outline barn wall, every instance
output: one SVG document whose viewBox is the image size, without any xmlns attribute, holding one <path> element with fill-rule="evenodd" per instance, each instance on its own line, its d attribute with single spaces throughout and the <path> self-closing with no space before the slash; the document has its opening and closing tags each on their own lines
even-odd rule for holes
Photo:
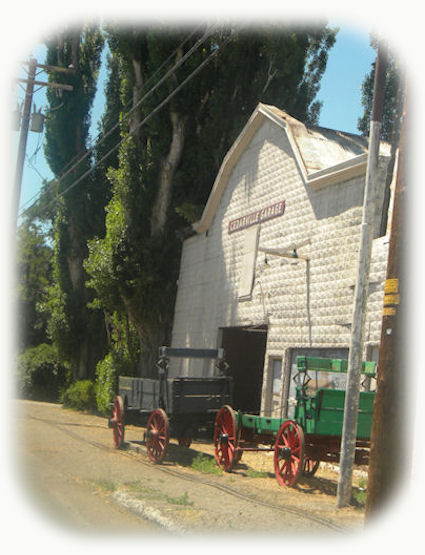
<svg viewBox="0 0 425 555">
<path fill-rule="evenodd" d="M 173 347 L 219 347 L 220 328 L 268 325 L 261 412 L 270 413 L 272 380 L 271 367 L 274 357 L 282 358 L 283 384 L 289 371 L 290 349 L 327 347 L 342 348 L 349 346 L 354 287 L 361 225 L 364 179 L 360 177 L 315 191 L 304 182 L 284 129 L 266 119 L 236 164 L 230 176 L 211 227 L 206 233 L 191 237 L 184 242 L 172 339 Z M 246 248 L 248 234 L 252 234 L 252 227 L 229 234 L 229 222 L 284 200 L 285 204 L 284 214 L 257 225 L 259 248 L 284 248 L 310 239 L 310 243 L 299 249 L 297 253 L 310 257 L 309 262 L 266 255 L 258 250 L 255 257 L 255 272 L 251 296 L 239 299 L 242 275 L 247 266 Z M 372 344 L 379 342 L 387 250 L 387 238 L 374 240 L 365 342 Z M 215 371 L 208 363 L 197 361 L 181 361 L 172 366 L 172 375 L 211 375 Z M 379 195 L 381 199 L 385 166 L 382 162 Z"/>
</svg>

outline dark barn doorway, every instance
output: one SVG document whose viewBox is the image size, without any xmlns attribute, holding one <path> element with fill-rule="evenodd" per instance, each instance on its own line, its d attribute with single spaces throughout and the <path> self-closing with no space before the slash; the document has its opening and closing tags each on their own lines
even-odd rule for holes
<svg viewBox="0 0 425 555">
<path fill-rule="evenodd" d="M 267 325 L 262 327 L 240 328 L 223 328 L 221 345 L 224 350 L 226 362 L 229 364 L 228 374 L 233 377 L 233 404 L 235 409 L 253 413 L 259 413 L 260 411 L 262 386 L 263 382 L 263 372 L 267 338 Z"/>
</svg>

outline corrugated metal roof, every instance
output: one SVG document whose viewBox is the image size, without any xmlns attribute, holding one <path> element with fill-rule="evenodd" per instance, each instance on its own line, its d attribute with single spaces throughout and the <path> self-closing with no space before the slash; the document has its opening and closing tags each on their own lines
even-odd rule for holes
<svg viewBox="0 0 425 555">
<path fill-rule="evenodd" d="M 357 156 L 367 153 L 368 139 L 362 136 L 316 126 L 307 126 L 302 123 L 291 116 L 284 111 L 274 106 L 262 104 L 263 108 L 270 112 L 281 119 L 288 125 L 297 145 L 299 152 L 305 166 L 307 174 L 313 173 L 349 160 Z M 383 144 L 380 153 L 385 154 L 389 153 L 389 145 Z"/>
</svg>

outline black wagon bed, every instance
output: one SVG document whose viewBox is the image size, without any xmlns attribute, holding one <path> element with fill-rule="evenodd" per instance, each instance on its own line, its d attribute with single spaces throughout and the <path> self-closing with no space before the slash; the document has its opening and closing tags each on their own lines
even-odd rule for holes
<svg viewBox="0 0 425 555">
<path fill-rule="evenodd" d="M 114 447 L 121 448 L 124 444 L 125 422 L 146 427 L 145 438 L 148 457 L 155 463 L 159 462 L 164 458 L 170 437 L 177 438 L 179 445 L 189 447 L 193 437 L 212 437 L 216 414 L 222 406 L 232 404 L 233 381 L 231 377 L 223 375 L 227 365 L 224 360 L 224 349 L 201 349 L 161 347 L 157 364 L 158 379 L 120 376 L 118 382 L 118 393 L 115 399 L 109 425 L 113 429 Z M 214 360 L 216 377 L 168 377 L 169 362 L 172 357 L 210 359 Z"/>
<path fill-rule="evenodd" d="M 156 379 L 139 378 L 119 376 L 118 393 L 124 400 L 126 411 L 135 411 L 139 413 L 150 412 L 158 407 L 163 408 L 169 416 L 185 414 L 194 414 L 216 412 L 222 405 L 232 403 L 232 380 L 228 377 L 216 377 L 198 378 L 188 377 L 166 378 L 162 383 Z"/>
</svg>

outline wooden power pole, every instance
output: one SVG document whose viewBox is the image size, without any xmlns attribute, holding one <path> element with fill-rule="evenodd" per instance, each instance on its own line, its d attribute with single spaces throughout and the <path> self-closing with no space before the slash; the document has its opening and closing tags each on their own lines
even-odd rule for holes
<svg viewBox="0 0 425 555">
<path fill-rule="evenodd" d="M 67 68 L 38 64 L 36 59 L 32 58 L 28 63 L 29 66 L 27 79 L 19 79 L 16 81 L 26 83 L 25 96 L 23 108 L 22 120 L 18 148 L 15 177 L 14 192 L 14 213 L 15 223 L 14 228 L 16 229 L 18 222 L 19 207 L 26 149 L 34 88 L 34 85 L 41 86 L 45 86 L 59 90 L 73 91 L 73 87 L 71 85 L 49 82 L 35 81 L 36 68 L 40 68 L 44 70 L 51 70 L 67 74 L 74 74 L 75 70 L 71 68 Z"/>
<path fill-rule="evenodd" d="M 401 481 L 402 471 L 406 449 L 402 407 L 406 400 L 404 395 L 406 378 L 403 352 L 404 338 L 402 332 L 403 328 L 402 309 L 404 305 L 404 281 L 403 270 L 405 263 L 403 256 L 406 246 L 404 240 L 405 181 L 406 177 L 406 107 L 404 103 L 401 125 L 398 166 L 396 178 L 390 236 L 387 272 L 386 278 L 377 381 L 377 388 L 374 406 L 366 506 L 366 517 L 369 518 L 385 505 Z"/>
<path fill-rule="evenodd" d="M 15 230 L 17 226 L 21 188 L 23 174 L 26 149 L 30 118 L 32 101 L 34 86 L 35 74 L 37 65 L 37 61 L 35 59 L 31 59 L 29 63 L 28 78 L 26 81 L 25 97 L 24 102 L 21 127 L 18 148 L 15 176 L 14 200 Z"/>
<path fill-rule="evenodd" d="M 376 61 L 372 112 L 371 116 L 367 168 L 365 184 L 357 280 L 354 293 L 354 303 L 347 375 L 347 381 L 341 446 L 340 471 L 337 493 L 337 508 L 349 505 L 351 500 L 353 471 L 356 441 L 358 411 L 363 352 L 364 335 L 368 290 L 369 274 L 374 228 L 376 171 L 379 157 L 380 133 L 382 122 L 384 91 L 386 72 L 386 55 L 383 48 L 379 45 Z"/>
</svg>

